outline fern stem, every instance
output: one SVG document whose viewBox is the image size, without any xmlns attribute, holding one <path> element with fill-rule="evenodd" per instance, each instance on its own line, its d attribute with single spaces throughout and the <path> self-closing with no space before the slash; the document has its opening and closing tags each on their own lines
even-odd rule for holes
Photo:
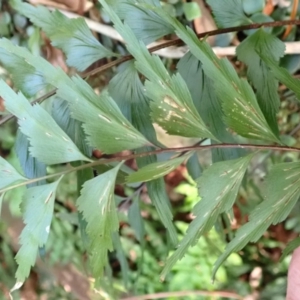
<svg viewBox="0 0 300 300">
<path fill-rule="evenodd" d="M 4 189 L 0 190 L 0 193 L 4 193 L 15 188 L 43 180 L 45 180 L 64 175 L 70 173 L 104 164 L 108 164 L 114 162 L 126 161 L 132 159 L 153 155 L 164 153 L 176 152 L 184 152 L 202 150 L 206 150 L 220 148 L 236 148 L 258 150 L 264 150 L 285 151 L 300 152 L 300 148 L 290 147 L 286 146 L 268 145 L 244 144 L 213 144 L 211 145 L 198 145 L 182 147 L 168 148 L 162 149 L 162 148 L 151 151 L 141 153 L 131 154 L 124 156 L 118 156 L 111 158 L 106 159 L 102 159 L 81 165 L 76 167 L 72 167 L 60 172 L 53 174 L 47 175 L 42 177 L 30 179 L 28 181 L 12 185 Z"/>
</svg>

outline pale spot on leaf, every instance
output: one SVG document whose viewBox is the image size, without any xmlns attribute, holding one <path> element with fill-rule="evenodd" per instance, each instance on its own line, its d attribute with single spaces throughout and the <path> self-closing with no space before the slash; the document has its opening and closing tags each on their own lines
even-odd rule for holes
<svg viewBox="0 0 300 300">
<path fill-rule="evenodd" d="M 99 118 L 103 119 L 104 120 L 109 123 L 112 123 L 112 121 L 107 117 L 100 114 L 98 114 Z"/>
</svg>

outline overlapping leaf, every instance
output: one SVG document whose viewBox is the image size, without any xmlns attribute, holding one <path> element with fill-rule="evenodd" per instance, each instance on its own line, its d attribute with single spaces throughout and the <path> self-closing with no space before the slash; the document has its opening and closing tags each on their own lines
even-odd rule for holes
<svg viewBox="0 0 300 300">
<path fill-rule="evenodd" d="M 16 153 L 18 157 L 20 164 L 25 175 L 29 178 L 35 178 L 42 177 L 46 175 L 46 165 L 30 155 L 30 145 L 29 141 L 25 135 L 20 131 L 18 131 L 15 146 Z M 33 186 L 45 184 L 47 182 L 44 180 L 40 180 L 40 181 L 32 183 L 27 186 Z"/>
<path fill-rule="evenodd" d="M 134 61 L 130 61 L 126 62 L 119 67 L 119 72 L 111 79 L 109 83 L 108 90 L 110 95 L 114 100 L 117 104 L 125 117 L 132 123 L 132 109 L 134 105 L 139 105 L 139 97 L 137 96 L 139 88 L 138 87 L 140 80 L 137 72 L 134 66 Z"/>
<path fill-rule="evenodd" d="M 86 231 L 90 240 L 89 247 L 90 261 L 94 276 L 98 277 L 102 275 L 103 269 L 107 263 L 107 258 L 108 252 L 113 250 L 112 234 L 118 231 L 119 227 L 119 222 L 114 197 L 114 189 L 116 176 L 121 164 L 120 164 L 113 169 L 85 182 L 81 191 L 81 195 L 77 200 L 78 209 L 83 213 L 83 216 L 87 223 Z"/>
<path fill-rule="evenodd" d="M 21 131 L 29 138 L 31 146 L 30 153 L 35 157 L 46 164 L 55 164 L 79 160 L 91 161 L 83 155 L 72 141 L 56 123 L 50 115 L 38 104 L 31 106 L 25 97 L 21 93 L 17 94 L 3 81 L 0 81 L 0 94 L 4 99 L 6 108 L 18 118 Z"/>
<path fill-rule="evenodd" d="M 97 96 L 91 87 L 82 79 L 78 76 L 74 76 L 70 85 L 60 85 L 56 94 L 69 102 L 72 114 L 75 118 L 83 123 L 83 127 L 88 136 L 88 140 L 90 145 L 99 149 L 106 153 L 113 153 L 128 149 L 134 149 L 145 145 L 149 143 L 131 124 L 121 113 L 117 105 L 109 96 L 106 92 L 102 92 L 100 96 Z M 86 101 L 82 101 L 82 99 L 86 99 Z"/>
<path fill-rule="evenodd" d="M 256 90 L 257 99 L 261 109 L 269 125 L 275 134 L 278 134 L 278 128 L 276 116 L 279 110 L 280 101 L 278 93 L 277 94 L 278 83 L 274 75 L 270 71 L 265 62 L 261 60 L 258 53 L 268 53 L 268 56 L 273 60 L 278 63 L 280 57 L 284 55 L 285 46 L 279 39 L 261 29 L 247 38 L 237 47 L 237 55 L 239 60 L 245 63 L 248 67 L 247 74 L 254 86 Z"/>
<path fill-rule="evenodd" d="M 71 113 L 70 111 L 68 102 L 63 100 L 58 97 L 54 97 L 53 102 L 51 114 L 53 118 L 59 126 L 63 129 L 76 145 L 80 150 L 83 153 L 88 157 L 90 157 L 92 153 L 91 147 L 88 146 L 85 140 L 86 137 L 83 130 L 81 122 L 71 117 Z"/>
<path fill-rule="evenodd" d="M 129 266 L 125 252 L 122 246 L 122 245 L 119 233 L 118 232 L 114 232 L 112 235 L 113 245 L 114 248 L 116 253 L 116 256 L 120 264 L 121 268 L 121 272 L 123 281 L 125 288 L 128 288 L 129 274 L 130 271 Z"/>
<path fill-rule="evenodd" d="M 187 160 L 186 167 L 187 169 L 189 174 L 193 180 L 195 180 L 199 178 L 201 176 L 202 172 L 202 167 L 200 164 L 199 159 L 197 153 L 195 153 Z"/>
<path fill-rule="evenodd" d="M 180 243 L 177 249 L 174 253 L 168 260 L 162 274 L 163 278 L 176 262 L 183 257 L 189 246 L 195 245 L 195 244 L 199 238 L 213 227 L 219 215 L 224 212 L 228 212 L 231 208 L 235 200 L 241 183 L 250 160 L 254 156 L 252 154 L 245 157 L 234 160 L 230 160 L 216 163 L 206 170 L 204 172 L 197 182 L 201 199 L 196 205 L 193 210 L 193 213 L 196 217 L 189 226 L 186 234 Z"/>
<path fill-rule="evenodd" d="M 299 100 L 300 100 L 300 83 L 299 79 L 295 78 L 289 73 L 287 69 L 278 66 L 277 62 L 268 55 L 265 53 L 262 52 L 258 53 L 261 58 L 267 65 L 271 70 L 275 77 L 281 82 L 288 88 L 294 92 Z"/>
<path fill-rule="evenodd" d="M 173 224 L 173 217 L 169 198 L 166 191 L 165 184 L 163 178 L 159 178 L 153 180 L 146 183 L 147 187 L 148 194 L 151 200 L 157 211 L 159 217 L 161 221 L 167 230 L 171 241 L 173 245 L 177 245 L 177 237 L 176 230 Z M 142 157 L 137 159 L 137 163 L 140 169 L 148 165 L 157 162 L 157 156 L 148 156 Z M 143 152 L 151 150 L 150 146 L 139 149 L 139 152 Z"/>
<path fill-rule="evenodd" d="M 53 183 L 29 188 L 24 194 L 22 206 L 24 222 L 26 225 L 21 234 L 20 239 L 21 247 L 16 256 L 16 259 L 18 266 L 16 273 L 16 283 L 15 288 L 19 287 L 29 275 L 30 269 L 34 264 L 37 256 L 38 249 L 46 244 L 50 230 L 51 220 L 52 220 L 55 197 L 55 192 L 61 179 L 61 178 Z"/>
<path fill-rule="evenodd" d="M 145 230 L 144 225 L 143 219 L 141 215 L 141 211 L 139 203 L 139 199 L 137 197 L 133 199 L 133 203 L 130 206 L 128 212 L 128 221 L 130 225 L 130 226 L 135 232 L 135 236 L 138 241 L 142 244 L 144 243 Z"/>
<path fill-rule="evenodd" d="M 239 251 L 241 249 L 249 242 L 256 242 L 268 228 L 272 224 L 276 224 L 286 219 L 286 218 L 293 208 L 300 197 L 300 162 L 283 163 L 273 166 L 266 179 L 263 192 L 264 196 L 264 201 L 257 206 L 249 216 L 249 222 L 242 226 L 237 232 L 235 237 L 227 246 L 224 252 L 220 256 L 216 263 L 214 270 L 214 274 L 225 259 L 233 252 Z"/>
<path fill-rule="evenodd" d="M 137 70 L 147 77 L 148 80 L 145 85 L 146 91 L 146 95 L 153 100 L 151 103 L 152 119 L 164 128 L 168 133 L 190 137 L 209 137 L 214 138 L 210 131 L 206 128 L 203 121 L 195 109 L 190 93 L 182 77 L 178 74 L 171 77 L 160 59 L 156 56 L 150 54 L 144 44 L 137 39 L 128 25 L 124 25 L 112 9 L 107 3 L 112 4 L 108 1 L 100 0 L 110 17 L 114 23 L 116 28 L 126 41 L 128 49 L 137 61 L 136 66 Z M 141 7 L 140 3 L 137 7 Z"/>
<path fill-rule="evenodd" d="M 94 172 L 92 168 L 86 168 L 77 172 L 77 192 L 78 198 L 80 195 L 80 191 L 82 187 L 85 182 L 94 178 Z M 86 231 L 87 222 L 84 218 L 82 211 L 78 211 L 78 223 L 80 231 L 82 242 L 85 250 L 87 250 L 89 242 L 89 238 Z M 82 162 L 78 162 L 81 163 L 82 165 Z"/>
<path fill-rule="evenodd" d="M 222 99 L 222 104 L 225 115 L 225 123 L 232 129 L 242 136 L 254 139 L 261 139 L 273 142 L 279 142 L 278 137 L 273 133 L 266 120 L 257 102 L 254 92 L 247 81 L 239 78 L 232 64 L 226 59 L 218 59 L 209 45 L 204 41 L 200 41 L 195 34 L 190 28 L 186 28 L 178 21 L 174 18 L 170 16 L 163 11 L 152 8 L 173 25 L 177 34 L 189 47 L 191 52 L 201 61 L 204 72 L 214 83 L 214 87 L 219 98 Z"/>
<path fill-rule="evenodd" d="M 35 7 L 22 1 L 14 0 L 12 4 L 14 8 L 27 17 L 36 25 L 42 28 L 51 40 L 53 45 L 63 50 L 67 57 L 67 64 L 76 68 L 80 71 L 84 71 L 89 66 L 96 61 L 104 57 L 117 56 L 113 52 L 106 48 L 94 37 L 83 18 L 70 19 L 58 11 L 50 12 L 47 8 L 40 6 Z"/>
<path fill-rule="evenodd" d="M 71 115 L 67 101 L 65 101 L 55 96 L 52 107 L 52 115 L 54 119 L 57 123 L 68 135 L 78 147 L 87 157 L 91 157 L 91 149 L 85 141 L 85 137 L 82 126 L 81 122 L 75 119 L 71 118 Z M 84 182 L 93 178 L 94 178 L 93 168 L 87 168 L 82 170 L 77 171 L 77 187 L 78 196 L 79 198 L 81 186 L 85 183 Z M 83 217 L 82 212 L 78 212 L 78 223 L 84 248 L 87 249 L 88 241 L 89 240 L 86 231 L 86 226 L 87 224 Z M 73 166 L 78 166 L 84 163 L 79 161 L 74 163 L 73 162 Z"/>
<path fill-rule="evenodd" d="M 194 104 L 207 127 L 217 137 L 219 141 L 227 143 L 234 143 L 235 141 L 223 121 L 224 115 L 222 108 L 221 98 L 217 96 L 212 80 L 206 76 L 202 69 L 202 65 L 198 59 L 192 54 L 189 51 L 185 56 L 181 58 L 177 65 L 177 69 L 186 82 L 191 93 Z M 214 162 L 229 159 L 233 159 L 238 157 L 239 153 L 238 149 L 220 149 L 212 149 L 212 157 Z"/>
<path fill-rule="evenodd" d="M 170 237 L 170 240 L 173 245 L 176 245 L 178 241 L 176 230 L 173 223 L 173 217 L 169 197 L 166 191 L 165 183 L 162 177 L 158 179 L 147 182 L 147 188 L 148 194 L 152 202 L 155 207 L 159 217 L 161 221 L 167 230 Z"/>
<path fill-rule="evenodd" d="M 146 166 L 131 174 L 127 177 L 127 181 L 128 183 L 137 182 L 144 182 L 159 178 L 168 174 L 175 169 L 182 163 L 191 156 L 192 153 L 188 153 L 190 154 L 183 155 L 179 157 L 162 162 L 157 162 Z"/>
<path fill-rule="evenodd" d="M 126 22 L 132 30 L 137 38 L 147 44 L 156 40 L 164 36 L 173 32 L 173 28 L 168 23 L 163 20 L 154 12 L 136 4 L 136 1 L 132 0 L 114 0 L 110 1 L 110 5 L 120 18 Z M 149 3 L 156 7 L 161 7 L 160 0 L 140 0 L 139 3 Z"/>
<path fill-rule="evenodd" d="M 159 144 L 156 138 L 156 134 L 150 116 L 150 99 L 146 97 L 144 91 L 144 87 L 142 83 L 139 75 L 136 69 L 133 61 L 130 61 L 121 66 L 120 72 L 110 81 L 109 86 L 109 92 L 113 99 L 115 100 L 123 114 L 133 125 L 136 129 L 140 132 L 150 141 L 155 145 L 159 145 Z"/>
<path fill-rule="evenodd" d="M 222 28 L 242 25 L 248 24 L 251 24 L 251 20 L 247 17 L 243 9 L 243 0 L 208 0 L 208 3 L 212 9 L 215 19 L 219 27 L 224 27 Z"/>
<path fill-rule="evenodd" d="M 3 189 L 4 188 L 12 184 L 20 182 L 25 181 L 28 179 L 24 177 L 18 172 L 18 171 L 3 158 L 0 155 L 0 189 Z"/>
</svg>

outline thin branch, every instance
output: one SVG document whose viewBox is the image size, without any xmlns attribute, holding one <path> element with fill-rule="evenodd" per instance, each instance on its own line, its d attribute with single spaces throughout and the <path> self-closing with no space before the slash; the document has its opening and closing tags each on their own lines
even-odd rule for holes
<svg viewBox="0 0 300 300">
<path fill-rule="evenodd" d="M 207 138 L 205 138 L 193 144 L 192 147 L 201 146 L 203 142 L 204 143 L 206 140 L 207 142 Z M 180 157 L 181 157 L 189 152 L 190 151 L 183 151 L 177 156 Z"/>
<path fill-rule="evenodd" d="M 187 291 L 167 292 L 163 292 L 151 294 L 135 296 L 131 297 L 122 298 L 121 300 L 137 300 L 158 299 L 163 299 L 171 297 L 179 298 L 187 296 L 195 296 L 195 295 L 199 296 L 220 297 L 225 298 L 236 299 L 240 300 L 244 299 L 243 297 L 235 293 L 223 291 L 200 291 L 194 290 L 196 291 Z"/>
<path fill-rule="evenodd" d="M 141 153 L 131 154 L 124 156 L 117 156 L 112 158 L 106 159 L 102 159 L 81 165 L 77 167 L 72 167 L 68 169 L 54 174 L 48 175 L 42 177 L 31 179 L 25 182 L 19 183 L 0 190 L 0 193 L 3 193 L 18 187 L 44 180 L 56 177 L 77 171 L 82 170 L 86 168 L 93 167 L 104 164 L 109 164 L 115 162 L 125 161 L 142 157 L 164 153 L 176 152 L 193 151 L 220 148 L 226 149 L 231 148 L 236 148 L 258 150 L 270 150 L 285 151 L 300 152 L 300 148 L 290 147 L 286 146 L 268 145 L 242 144 L 213 144 L 211 145 L 178 147 L 172 148 L 162 149 L 162 148 L 155 150 Z"/>
<path fill-rule="evenodd" d="M 60 9 L 59 11 L 63 14 L 69 18 L 84 18 L 85 21 L 89 29 L 106 36 L 112 39 L 120 42 L 125 43 L 125 42 L 121 35 L 111 26 L 106 25 L 92 20 L 88 18 L 80 16 L 80 15 L 75 13 Z M 177 47 L 174 46 L 170 47 L 165 47 L 154 52 L 158 55 L 162 57 L 170 58 L 174 59 L 178 59 L 184 56 L 188 49 L 187 47 Z M 230 47 L 212 47 L 212 48 L 216 55 L 221 56 L 234 56 L 236 52 L 236 46 L 232 46 Z M 285 42 L 286 49 L 285 54 L 300 54 L 300 42 Z M 161 45 L 163 43 L 160 41 L 155 41 L 146 47 L 151 48 L 155 46 Z M 55 10 L 57 8 L 47 7 L 51 10 Z"/>
<path fill-rule="evenodd" d="M 213 36 L 221 34 L 252 29 L 257 29 L 263 27 L 276 27 L 290 25 L 300 25 L 300 20 L 281 20 L 283 21 L 278 21 L 262 23 L 257 23 L 246 25 L 219 29 L 197 34 L 197 37 L 200 39 L 209 36 Z M 96 68 L 95 69 L 85 73 L 81 76 L 84 78 L 97 74 L 101 73 L 113 67 L 129 60 L 133 59 L 133 55 L 126 55 L 103 66 Z M 178 38 L 170 41 L 166 41 L 162 42 L 156 46 L 152 47 L 148 49 L 150 53 L 152 53 L 161 49 L 173 46 L 179 46 L 184 44 L 183 41 Z M 36 99 L 33 103 L 39 103 L 43 101 L 56 93 L 56 89 L 51 91 L 45 95 Z M 9 115 L 4 118 L 0 120 L 0 126 L 15 117 L 13 115 Z"/>
<path fill-rule="evenodd" d="M 263 23 L 255 23 L 246 25 L 231 27 L 218 29 L 202 33 L 196 34 L 199 39 L 209 36 L 213 36 L 237 31 L 242 31 L 250 29 L 257 29 L 263 27 L 277 27 L 289 25 L 300 25 L 300 20 L 284 20 L 280 21 L 276 21 Z M 178 38 L 176 38 L 176 39 L 168 41 L 163 42 L 160 44 L 154 47 L 149 48 L 149 52 L 154 52 L 163 48 L 169 47 L 172 46 L 179 46 L 184 44 L 182 40 Z"/>
</svg>

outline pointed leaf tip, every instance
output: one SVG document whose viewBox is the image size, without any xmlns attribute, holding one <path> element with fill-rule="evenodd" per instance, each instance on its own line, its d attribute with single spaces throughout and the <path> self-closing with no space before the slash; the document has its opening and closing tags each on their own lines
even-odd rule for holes
<svg viewBox="0 0 300 300">
<path fill-rule="evenodd" d="M 189 247 L 195 245 L 200 237 L 213 227 L 218 217 L 222 213 L 230 210 L 236 198 L 241 183 L 248 165 L 254 154 L 251 154 L 242 158 L 220 162 L 214 164 L 204 171 L 202 175 L 197 182 L 201 199 L 195 206 L 193 209 L 193 214 L 195 218 L 188 227 L 186 234 L 180 242 L 178 247 L 172 255 L 168 259 L 161 275 L 163 279 L 169 271 L 170 271 L 177 261 L 183 257 Z"/>
<path fill-rule="evenodd" d="M 213 277 L 214 277 L 219 267 L 228 257 L 232 252 L 236 252 L 242 249 L 248 242 L 256 242 L 261 237 L 271 224 L 274 225 L 285 220 L 297 202 L 300 196 L 300 162 L 293 162 L 291 163 L 282 163 L 272 166 L 265 180 L 263 188 L 264 201 L 259 204 L 250 214 L 248 222 L 238 229 L 234 239 L 228 244 L 225 249 L 216 262 L 213 271 Z"/>
<path fill-rule="evenodd" d="M 112 169 L 92 179 L 85 182 L 81 191 L 81 195 L 77 200 L 78 209 L 83 213 L 83 216 L 87 223 L 86 231 L 90 240 L 88 248 L 90 256 L 90 262 L 94 276 L 97 277 L 101 276 L 104 268 L 107 263 L 108 255 L 108 251 L 113 251 L 113 245 L 112 234 L 118 231 L 119 227 L 119 222 L 114 197 L 114 189 L 116 177 L 122 162 Z"/>
</svg>

